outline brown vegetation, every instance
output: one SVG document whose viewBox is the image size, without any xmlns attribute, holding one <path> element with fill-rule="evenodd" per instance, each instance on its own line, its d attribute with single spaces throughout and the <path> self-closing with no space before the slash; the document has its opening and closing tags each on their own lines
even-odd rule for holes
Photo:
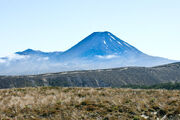
<svg viewBox="0 0 180 120">
<path fill-rule="evenodd" d="M 129 89 L 107 88 L 70 88 L 48 87 L 40 87 L 36 88 L 32 88 L 12 89 L 0 90 L 0 119 L 5 120 L 22 120 L 26 119 L 31 120 L 40 120 L 38 119 L 47 120 L 129 120 L 146 120 L 144 119 L 155 120 L 159 119 L 166 120 L 171 119 L 176 120 L 180 119 L 180 91 L 156 90 L 137 90 Z"/>
</svg>

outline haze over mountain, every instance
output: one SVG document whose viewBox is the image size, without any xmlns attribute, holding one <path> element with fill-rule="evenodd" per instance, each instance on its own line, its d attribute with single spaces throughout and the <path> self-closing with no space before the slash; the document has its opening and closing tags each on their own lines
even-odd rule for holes
<svg viewBox="0 0 180 120">
<path fill-rule="evenodd" d="M 65 71 L 80 70 L 98 69 L 111 68 L 129 66 L 147 66 L 145 67 L 160 65 L 170 63 L 175 61 L 158 57 L 150 56 L 140 51 L 136 48 L 115 36 L 111 33 L 106 31 L 104 32 L 95 32 L 90 35 L 71 48 L 64 52 L 44 52 L 30 49 L 20 52 L 16 52 L 13 56 L 5 57 L 0 59 L 0 75 L 13 75 L 34 74 Z"/>
</svg>

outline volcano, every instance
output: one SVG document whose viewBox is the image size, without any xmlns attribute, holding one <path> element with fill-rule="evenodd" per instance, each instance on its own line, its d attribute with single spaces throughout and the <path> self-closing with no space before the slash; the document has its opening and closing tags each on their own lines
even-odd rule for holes
<svg viewBox="0 0 180 120">
<path fill-rule="evenodd" d="M 70 59 L 77 58 L 84 58 L 93 59 L 94 57 L 105 58 L 109 56 L 118 56 L 124 57 L 135 56 L 144 55 L 144 53 L 143 53 L 131 45 L 124 41 L 120 39 L 111 33 L 106 31 L 104 32 L 95 32 L 90 35 L 71 48 L 62 54 L 63 58 L 72 58 Z M 110 58 L 112 57 L 108 57 Z"/>
<path fill-rule="evenodd" d="M 92 64 L 100 63 L 101 64 L 106 63 L 105 66 L 109 66 L 106 68 L 113 67 L 132 66 L 155 66 L 157 65 L 170 63 L 173 61 L 164 58 L 151 56 L 144 53 L 128 43 L 122 40 L 108 31 L 104 31 L 106 32 L 95 32 L 90 35 L 71 48 L 64 52 L 60 55 L 60 60 L 64 61 L 68 61 L 79 60 L 84 61 L 82 60 L 88 61 Z"/>
</svg>

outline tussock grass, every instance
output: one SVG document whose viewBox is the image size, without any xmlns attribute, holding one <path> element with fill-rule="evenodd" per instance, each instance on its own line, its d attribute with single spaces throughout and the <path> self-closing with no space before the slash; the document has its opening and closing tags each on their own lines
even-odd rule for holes
<svg viewBox="0 0 180 120">
<path fill-rule="evenodd" d="M 71 88 L 49 87 L 38 87 L 36 88 L 32 88 L 10 89 L 0 90 L 0 119 L 5 120 L 40 120 L 38 119 L 47 120 L 129 120 L 146 120 L 144 119 L 155 120 L 159 119 L 166 120 L 180 120 L 180 91 L 175 90 L 171 91 L 165 90 L 140 90 L 112 88 Z"/>
</svg>

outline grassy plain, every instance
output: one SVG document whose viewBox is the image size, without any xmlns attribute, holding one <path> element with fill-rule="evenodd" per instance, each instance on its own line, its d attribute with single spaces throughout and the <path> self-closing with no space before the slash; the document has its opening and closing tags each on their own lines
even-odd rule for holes
<svg viewBox="0 0 180 120">
<path fill-rule="evenodd" d="M 51 87 L 39 87 L 35 88 L 28 88 L 8 89 L 4 89 L 0 90 L 0 119 L 3 120 L 66 120 L 145 120 L 147 119 L 152 120 L 156 120 L 160 119 L 165 120 L 180 120 L 180 91 L 176 90 L 145 90 L 135 89 L 107 88 L 73 88 Z"/>
</svg>

